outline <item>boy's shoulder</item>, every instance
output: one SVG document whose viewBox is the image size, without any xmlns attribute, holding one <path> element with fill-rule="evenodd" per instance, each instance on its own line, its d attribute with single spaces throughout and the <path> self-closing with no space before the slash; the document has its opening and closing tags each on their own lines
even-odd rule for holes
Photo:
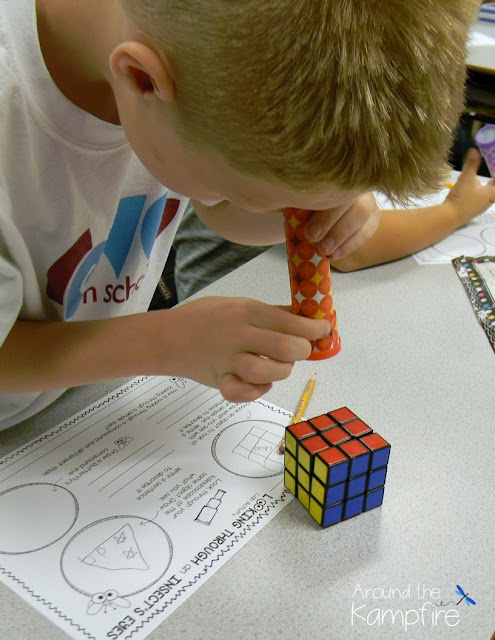
<svg viewBox="0 0 495 640">
<path fill-rule="evenodd" d="M 17 0 L 9 2 L 3 2 L 1 7 L 0 24 L 0 100 L 5 101 L 15 98 L 17 102 L 26 91 L 26 77 L 30 68 L 36 61 L 32 54 L 34 50 L 39 49 L 36 26 L 35 5 L 34 1 Z M 16 95 L 12 96 L 13 91 Z"/>
</svg>

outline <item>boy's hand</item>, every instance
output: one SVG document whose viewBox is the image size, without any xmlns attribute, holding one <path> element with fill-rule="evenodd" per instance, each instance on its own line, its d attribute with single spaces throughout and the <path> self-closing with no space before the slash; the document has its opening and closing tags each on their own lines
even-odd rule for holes
<svg viewBox="0 0 495 640">
<path fill-rule="evenodd" d="M 281 308 L 244 298 L 205 297 L 185 304 L 164 313 L 175 316 L 173 322 L 179 332 L 174 342 L 168 338 L 164 345 L 168 352 L 163 354 L 164 361 L 171 358 L 175 363 L 173 370 L 176 375 L 183 375 L 208 386 L 218 388 L 225 399 L 234 402 L 245 402 L 254 400 L 269 391 L 274 381 L 285 379 L 289 376 L 295 361 L 307 359 L 311 352 L 310 341 L 325 337 L 330 333 L 331 327 L 327 321 L 303 318 Z"/>
<path fill-rule="evenodd" d="M 482 185 L 478 177 L 477 172 L 481 164 L 482 158 L 478 150 L 471 148 L 468 153 L 465 160 L 462 171 L 454 185 L 447 196 L 445 201 L 455 207 L 460 225 L 466 224 L 474 217 L 480 214 L 484 211 L 491 205 L 495 203 L 495 180 L 491 179 L 487 184 Z"/>
<path fill-rule="evenodd" d="M 319 250 L 334 259 L 341 258 L 352 253 L 371 238 L 379 226 L 381 213 L 378 207 L 373 193 L 367 193 L 358 197 L 352 204 L 323 211 L 315 211 L 306 222 L 305 231 L 308 240 L 316 242 Z"/>
</svg>

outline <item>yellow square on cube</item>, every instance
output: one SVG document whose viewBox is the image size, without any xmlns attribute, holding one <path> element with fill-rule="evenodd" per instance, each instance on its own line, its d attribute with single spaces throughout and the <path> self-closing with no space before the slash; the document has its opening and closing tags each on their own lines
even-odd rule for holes
<svg viewBox="0 0 495 640">
<path fill-rule="evenodd" d="M 311 516 L 315 519 L 318 524 L 321 524 L 323 512 L 323 509 L 321 505 L 313 498 L 311 498 L 310 501 L 309 512 Z"/>
<path fill-rule="evenodd" d="M 301 486 L 303 485 L 298 484 L 297 490 L 298 492 L 298 496 L 297 494 L 298 499 L 301 503 L 306 509 L 309 509 L 310 500 L 310 496 L 308 492 Z"/>
<path fill-rule="evenodd" d="M 297 473 L 297 477 L 299 484 L 303 486 L 303 487 L 308 493 L 310 490 L 310 477 L 306 470 L 305 470 L 300 466 L 298 465 Z"/>
<path fill-rule="evenodd" d="M 284 453 L 284 461 L 285 469 L 286 467 L 295 478 L 296 475 L 296 468 L 297 466 L 295 457 L 286 449 Z"/>
<path fill-rule="evenodd" d="M 291 452 L 294 457 L 296 454 L 297 445 L 297 441 L 295 437 L 288 431 L 286 431 L 285 440 L 285 446 L 287 450 Z"/>
<path fill-rule="evenodd" d="M 300 447 L 299 449 L 297 458 L 299 463 L 306 469 L 309 470 L 310 468 L 311 457 L 309 453 L 305 450 Z"/>
<path fill-rule="evenodd" d="M 319 503 L 323 504 L 325 499 L 325 487 L 317 478 L 313 476 L 311 483 L 311 494 Z"/>
<path fill-rule="evenodd" d="M 321 481 L 325 486 L 327 483 L 329 470 L 328 465 L 323 462 L 319 457 L 316 457 L 314 463 L 314 475 L 321 480 Z"/>
<path fill-rule="evenodd" d="M 286 470 L 284 472 L 284 483 L 287 488 L 293 495 L 297 496 L 296 485 L 296 481 L 294 477 Z"/>
</svg>

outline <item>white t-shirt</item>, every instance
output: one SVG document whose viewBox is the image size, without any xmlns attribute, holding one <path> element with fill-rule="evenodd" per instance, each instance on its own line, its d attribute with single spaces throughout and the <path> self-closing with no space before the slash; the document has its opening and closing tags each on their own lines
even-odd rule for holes
<svg viewBox="0 0 495 640">
<path fill-rule="evenodd" d="M 100 120 L 76 107 L 57 88 L 46 69 L 39 46 L 36 24 L 35 0 L 2 0 L 0 9 L 0 346 L 18 319 L 33 321 L 76 321 L 127 315 L 147 310 L 165 263 L 176 229 L 189 199 L 170 192 L 149 175 L 130 148 L 122 128 Z M 55 392 L 0 395 L 0 429 L 13 425 L 41 410 L 61 394 L 61 390 Z"/>
</svg>

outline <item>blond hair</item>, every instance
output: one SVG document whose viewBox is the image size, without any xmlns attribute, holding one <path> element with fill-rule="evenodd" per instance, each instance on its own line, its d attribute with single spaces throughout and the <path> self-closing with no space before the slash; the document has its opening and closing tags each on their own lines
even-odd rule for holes
<svg viewBox="0 0 495 640">
<path fill-rule="evenodd" d="M 463 106 L 466 46 L 470 25 L 479 0 L 120 0 L 131 19 L 171 61 L 177 80 L 177 126 L 187 144 L 216 151 L 234 168 L 257 177 L 274 178 L 298 190 L 321 188 L 329 182 L 343 189 L 378 189 L 399 201 L 437 189 L 444 176 L 452 134 Z"/>
</svg>

